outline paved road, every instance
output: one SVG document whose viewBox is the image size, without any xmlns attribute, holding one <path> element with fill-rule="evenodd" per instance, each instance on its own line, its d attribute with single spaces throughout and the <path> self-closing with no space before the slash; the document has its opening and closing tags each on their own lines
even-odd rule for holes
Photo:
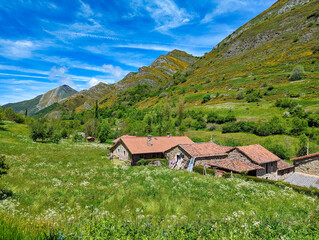
<svg viewBox="0 0 319 240">
<path fill-rule="evenodd" d="M 308 187 L 312 186 L 319 189 L 319 176 L 305 174 L 296 172 L 296 173 L 293 174 L 286 179 L 284 181 L 294 185 L 300 186 L 304 186 L 310 188 Z"/>
</svg>

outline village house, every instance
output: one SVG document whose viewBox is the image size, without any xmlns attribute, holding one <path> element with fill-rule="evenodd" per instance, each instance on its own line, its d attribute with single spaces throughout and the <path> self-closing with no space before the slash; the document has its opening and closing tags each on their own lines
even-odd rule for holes
<svg viewBox="0 0 319 240">
<path fill-rule="evenodd" d="M 239 147 L 231 147 L 221 146 L 211 142 L 208 143 L 181 144 L 172 148 L 165 152 L 165 155 L 171 168 L 182 169 L 186 168 L 193 158 L 194 166 L 204 166 L 222 171 L 239 173 L 246 172 L 248 175 L 275 180 L 280 180 L 285 178 L 294 172 L 294 166 L 282 160 L 277 156 L 258 144 Z"/>
<path fill-rule="evenodd" d="M 319 152 L 317 153 L 315 153 L 304 156 L 299 157 L 291 159 L 291 161 L 293 161 L 295 168 L 296 172 L 299 172 L 307 174 L 318 175 L 319 177 Z"/>
<path fill-rule="evenodd" d="M 90 136 L 86 138 L 88 142 L 95 142 L 95 138 Z"/>
<path fill-rule="evenodd" d="M 135 165 L 138 160 L 143 159 L 164 159 L 164 152 L 171 148 L 180 144 L 189 144 L 194 142 L 186 136 L 171 136 L 169 133 L 167 136 L 161 137 L 154 137 L 150 136 L 146 137 L 136 137 L 132 136 L 128 137 L 120 137 L 114 145 L 110 149 L 112 155 L 119 158 L 120 160 L 131 161 L 131 165 Z"/>
</svg>

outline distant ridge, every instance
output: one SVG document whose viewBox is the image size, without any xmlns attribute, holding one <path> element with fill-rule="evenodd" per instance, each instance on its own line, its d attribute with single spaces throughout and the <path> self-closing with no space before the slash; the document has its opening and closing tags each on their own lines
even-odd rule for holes
<svg viewBox="0 0 319 240">
<path fill-rule="evenodd" d="M 52 105 L 53 104 L 59 102 L 64 99 L 76 93 L 77 93 L 77 91 L 67 85 L 63 85 L 59 87 L 49 91 L 30 100 L 27 100 L 15 103 L 10 103 L 3 105 L 3 109 L 11 107 L 17 114 L 21 111 L 25 111 L 27 108 L 29 113 L 27 114 L 32 115 L 41 110 Z"/>
</svg>

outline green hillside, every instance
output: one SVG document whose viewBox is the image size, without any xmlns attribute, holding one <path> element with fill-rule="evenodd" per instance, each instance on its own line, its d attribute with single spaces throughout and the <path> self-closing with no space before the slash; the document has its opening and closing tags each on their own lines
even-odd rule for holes
<svg viewBox="0 0 319 240">
<path fill-rule="evenodd" d="M 63 85 L 55 89 L 49 91 L 30 100 L 22 101 L 23 102 L 12 103 L 6 104 L 2 106 L 3 109 L 10 108 L 12 108 L 16 113 L 20 113 L 21 111 L 25 112 L 26 108 L 28 111 L 28 115 L 32 116 L 41 110 L 51 106 L 52 104 L 57 103 L 63 99 L 67 98 L 71 96 L 77 92 L 77 91 L 73 89 L 67 85 Z"/>
<path fill-rule="evenodd" d="M 28 136 L 28 130 L 26 125 L 4 122 L 0 131 L 0 152 L 4 154 L 10 167 L 8 174 L 0 179 L 0 189 L 12 190 L 13 196 L 0 201 L 0 239 L 56 239 L 61 237 L 69 239 L 83 238 L 88 239 L 142 239 L 197 239 L 199 235 L 204 239 L 255 239 L 259 237 L 265 239 L 283 238 L 292 239 L 318 239 L 318 197 L 299 193 L 289 187 L 252 182 L 236 178 L 227 179 L 174 170 L 164 167 L 131 167 L 110 162 L 106 156 L 108 144 L 88 143 L 74 143 L 69 139 L 63 140 L 60 144 L 42 143 L 34 143 Z"/>
</svg>

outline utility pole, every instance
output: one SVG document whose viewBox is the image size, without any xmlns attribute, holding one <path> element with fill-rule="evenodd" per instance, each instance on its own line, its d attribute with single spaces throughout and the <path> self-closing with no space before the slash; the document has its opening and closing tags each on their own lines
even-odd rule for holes
<svg viewBox="0 0 319 240">
<path fill-rule="evenodd" d="M 309 155 L 309 136 L 307 139 L 307 155 Z"/>
</svg>

